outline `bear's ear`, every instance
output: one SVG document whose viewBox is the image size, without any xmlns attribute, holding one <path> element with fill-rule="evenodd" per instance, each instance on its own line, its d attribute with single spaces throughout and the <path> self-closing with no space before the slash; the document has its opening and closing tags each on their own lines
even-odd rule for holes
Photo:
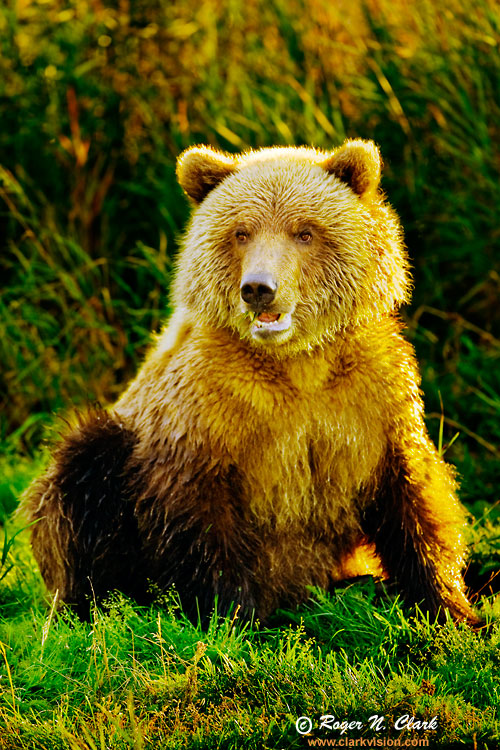
<svg viewBox="0 0 500 750">
<path fill-rule="evenodd" d="M 208 146 L 194 146 L 185 151 L 178 157 L 176 172 L 178 181 L 184 190 L 196 203 L 200 203 L 212 189 L 230 174 L 236 170 L 236 161 L 235 157 L 215 150 Z"/>
<path fill-rule="evenodd" d="M 328 172 L 334 175 L 349 186 L 357 195 L 362 196 L 375 192 L 380 182 L 382 162 L 379 150 L 373 141 L 353 140 L 346 142 L 329 156 L 320 165 Z"/>
</svg>

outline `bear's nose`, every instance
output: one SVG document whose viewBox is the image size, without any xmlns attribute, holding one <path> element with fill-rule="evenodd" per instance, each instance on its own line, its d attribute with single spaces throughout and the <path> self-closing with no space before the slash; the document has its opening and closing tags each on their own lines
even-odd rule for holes
<svg viewBox="0 0 500 750">
<path fill-rule="evenodd" d="M 242 299 L 250 306 L 255 309 L 263 308 L 274 300 L 278 286 L 274 278 L 270 274 L 262 273 L 249 275 L 243 278 L 240 290 Z"/>
</svg>

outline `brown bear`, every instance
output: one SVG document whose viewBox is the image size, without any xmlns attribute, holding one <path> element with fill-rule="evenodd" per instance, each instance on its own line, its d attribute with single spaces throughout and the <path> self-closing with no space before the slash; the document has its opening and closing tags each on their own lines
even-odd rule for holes
<svg viewBox="0 0 500 750">
<path fill-rule="evenodd" d="M 83 611 L 90 597 L 100 598 L 115 588 L 141 600 L 151 582 L 161 591 L 175 585 L 188 615 L 207 619 L 216 601 L 219 614 L 239 605 L 239 613 L 264 618 L 277 607 L 303 600 L 312 585 L 327 589 L 350 570 L 357 550 L 371 546 L 385 575 L 395 580 L 407 603 L 422 603 L 434 617 L 448 609 L 454 618 L 475 621 L 460 576 L 464 558 L 464 514 L 456 498 L 454 478 L 427 435 L 413 347 L 402 337 L 397 308 L 410 297 L 408 263 L 398 218 L 379 190 L 381 159 L 375 143 L 353 140 L 330 152 L 309 148 L 267 148 L 232 156 L 204 146 L 189 149 L 179 157 L 177 172 L 181 186 L 196 205 L 178 257 L 173 293 L 174 313 L 133 382 L 110 411 L 96 409 L 80 418 L 55 452 L 53 464 L 32 489 L 26 502 L 33 525 L 32 546 L 48 588 Z"/>
</svg>

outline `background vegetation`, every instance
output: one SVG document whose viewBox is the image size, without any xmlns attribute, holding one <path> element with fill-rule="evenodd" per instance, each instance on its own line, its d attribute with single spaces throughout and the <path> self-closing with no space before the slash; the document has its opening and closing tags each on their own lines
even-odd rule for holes
<svg viewBox="0 0 500 750">
<path fill-rule="evenodd" d="M 22 490 L 45 463 L 41 440 L 57 430 L 57 415 L 89 401 L 111 402 L 134 372 L 151 334 L 168 312 L 168 287 L 176 239 L 187 218 L 188 206 L 175 180 L 175 156 L 190 143 L 208 142 L 231 151 L 273 144 L 310 144 L 328 148 L 354 136 L 376 139 L 386 160 L 383 187 L 402 218 L 415 271 L 414 303 L 404 314 L 421 363 L 429 430 L 461 474 L 462 497 L 476 516 L 470 530 L 472 560 L 468 580 L 483 593 L 494 593 L 500 553 L 498 504 L 500 387 L 500 280 L 498 207 L 500 203 L 500 12 L 497 0 L 424 0 L 417 5 L 386 0 L 210 0 L 7 0 L 0 9 L 0 436 L 0 514 L 6 530 L 0 588 L 0 748 L 133 747 L 306 747 L 295 731 L 292 717 L 330 712 L 343 717 L 402 710 L 440 717 L 439 744 L 494 748 L 498 743 L 498 630 L 492 626 L 482 635 L 433 627 L 365 588 L 320 601 L 298 614 L 283 615 L 274 628 L 241 630 L 226 622 L 204 634 L 172 614 L 172 605 L 144 612 L 123 601 L 84 625 L 46 609 L 43 590 L 22 534 L 9 543 L 20 524 L 7 520 Z"/>
</svg>

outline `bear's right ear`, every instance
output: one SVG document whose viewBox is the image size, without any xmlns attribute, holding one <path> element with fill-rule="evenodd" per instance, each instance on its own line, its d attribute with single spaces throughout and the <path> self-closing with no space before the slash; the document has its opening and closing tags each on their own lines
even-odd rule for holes
<svg viewBox="0 0 500 750">
<path fill-rule="evenodd" d="M 379 150 L 373 141 L 356 140 L 347 141 L 339 148 L 333 152 L 320 164 L 326 171 L 335 176 L 350 187 L 360 197 L 371 195 L 378 189 L 380 183 L 382 162 Z"/>
<path fill-rule="evenodd" d="M 187 194 L 191 198 L 197 203 L 201 202 L 211 190 L 225 178 L 236 170 L 237 166 L 235 157 L 215 150 L 208 146 L 196 146 L 188 149 L 179 156 L 176 170 L 177 178 L 181 186 Z"/>
</svg>

